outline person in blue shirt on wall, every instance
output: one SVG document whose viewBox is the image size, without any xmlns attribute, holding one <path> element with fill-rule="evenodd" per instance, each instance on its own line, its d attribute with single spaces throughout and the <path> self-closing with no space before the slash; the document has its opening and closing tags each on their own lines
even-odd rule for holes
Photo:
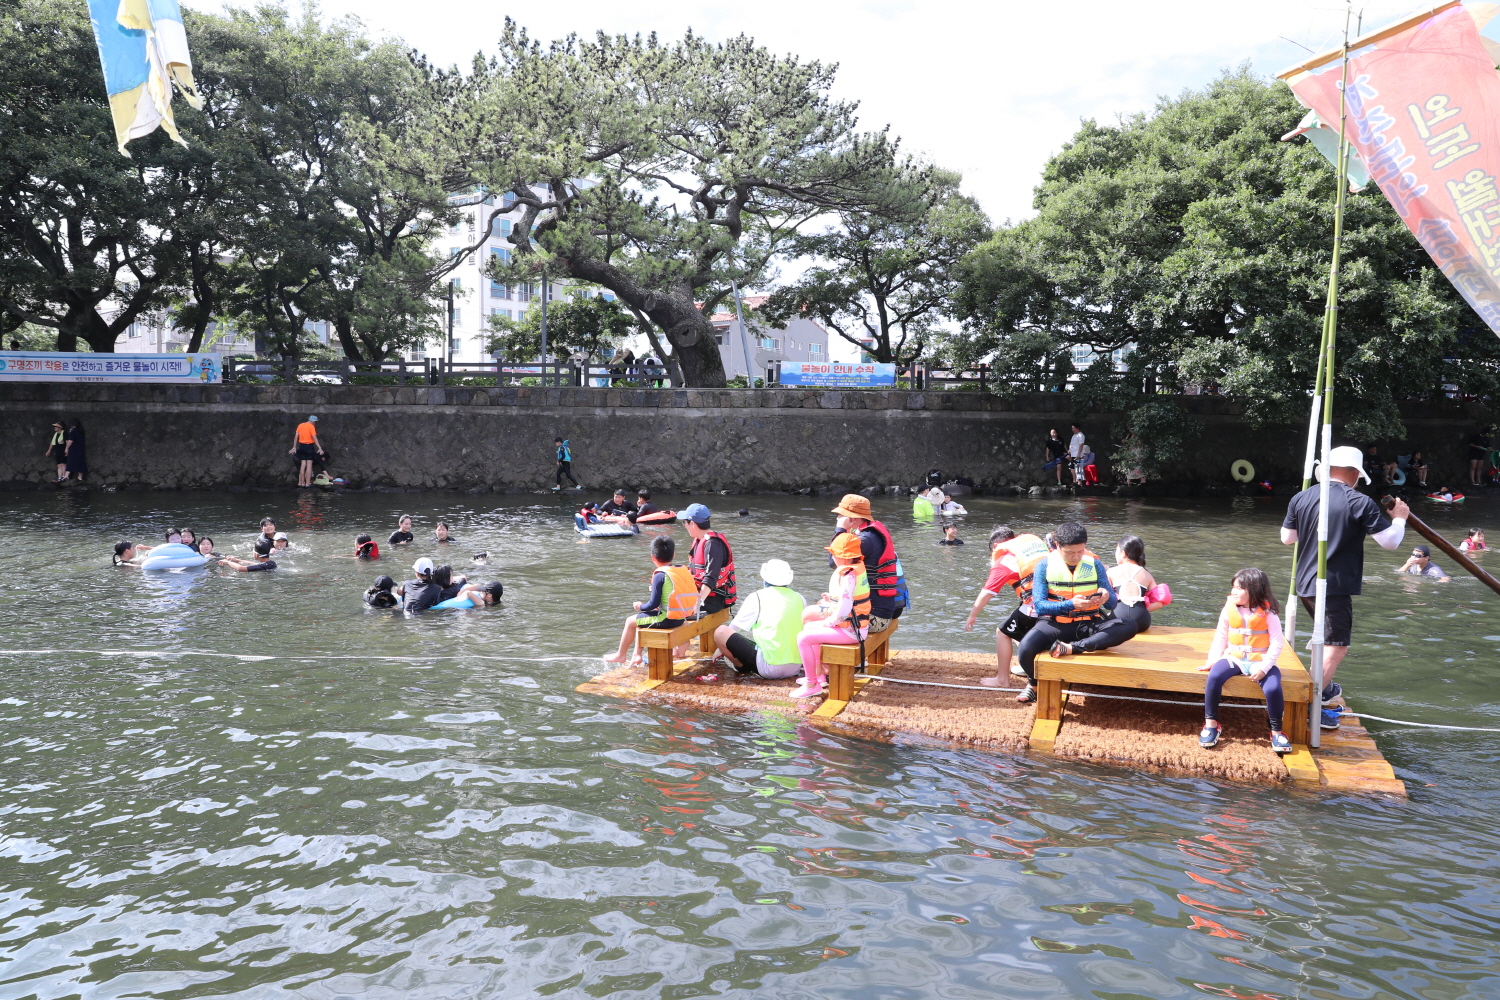
<svg viewBox="0 0 1500 1000">
<path fill-rule="evenodd" d="M 1081 523 L 1072 521 L 1061 523 L 1052 535 L 1057 548 L 1035 567 L 1032 588 L 1037 623 L 1020 643 L 1019 660 L 1029 682 L 1015 700 L 1024 703 L 1036 701 L 1034 662 L 1037 655 L 1046 649 L 1054 658 L 1112 648 L 1132 638 L 1137 630 L 1135 623 L 1109 616 L 1118 601 L 1103 563 L 1087 547 L 1087 530 Z"/>
</svg>

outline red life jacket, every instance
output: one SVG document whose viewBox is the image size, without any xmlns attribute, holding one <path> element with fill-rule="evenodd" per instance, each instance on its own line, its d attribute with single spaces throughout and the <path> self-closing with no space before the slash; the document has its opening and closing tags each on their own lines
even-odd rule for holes
<svg viewBox="0 0 1500 1000">
<path fill-rule="evenodd" d="M 884 598 L 894 597 L 898 594 L 897 585 L 897 556 L 893 540 L 888 530 L 881 522 L 870 520 L 864 530 L 874 530 L 881 539 L 883 544 L 882 551 L 868 571 L 870 585 L 873 593 Z"/>
<path fill-rule="evenodd" d="M 707 549 L 709 539 L 717 538 L 723 543 L 726 551 L 726 563 L 720 572 L 718 581 L 712 587 L 711 594 L 723 598 L 726 604 L 734 604 L 737 596 L 737 588 L 734 558 L 732 549 L 722 534 L 717 531 L 707 530 L 702 537 L 694 541 L 689 557 L 689 569 L 695 582 L 701 587 L 707 566 Z"/>
</svg>

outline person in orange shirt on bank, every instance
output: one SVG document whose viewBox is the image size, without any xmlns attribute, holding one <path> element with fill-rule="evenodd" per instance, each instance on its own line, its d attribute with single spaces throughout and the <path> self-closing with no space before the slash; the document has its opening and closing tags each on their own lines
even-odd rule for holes
<svg viewBox="0 0 1500 1000">
<path fill-rule="evenodd" d="M 312 415 L 296 427 L 293 447 L 288 453 L 295 455 L 299 463 L 298 488 L 311 488 L 313 484 L 313 462 L 324 453 L 318 438 L 316 423 L 318 419 L 317 415 Z"/>
</svg>

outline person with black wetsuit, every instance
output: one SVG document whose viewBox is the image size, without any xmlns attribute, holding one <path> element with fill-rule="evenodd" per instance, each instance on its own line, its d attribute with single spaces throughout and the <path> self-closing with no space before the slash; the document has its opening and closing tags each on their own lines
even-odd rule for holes
<svg viewBox="0 0 1500 1000">
<path fill-rule="evenodd" d="M 466 577 L 461 575 L 454 580 L 451 566 L 446 564 L 435 567 L 432 576 L 433 581 L 439 588 L 439 602 L 456 597 L 468 582 Z"/>
<path fill-rule="evenodd" d="M 363 595 L 364 602 L 371 607 L 382 608 L 394 607 L 400 604 L 400 598 L 392 592 L 396 582 L 389 576 L 383 575 L 375 579 L 374 584 Z"/>
<path fill-rule="evenodd" d="M 250 561 L 240 559 L 230 555 L 220 556 L 220 564 L 241 572 L 251 572 L 268 571 L 276 569 L 277 565 L 271 557 L 274 545 L 270 539 L 261 536 L 254 545 L 254 558 Z"/>
<path fill-rule="evenodd" d="M 607 517 L 622 517 L 628 519 L 637 513 L 637 506 L 628 502 L 623 488 L 616 488 L 613 493 L 612 498 L 599 507 L 600 514 Z"/>
<path fill-rule="evenodd" d="M 640 517 L 660 513 L 661 509 L 651 503 L 651 492 L 647 489 L 642 488 L 637 491 L 638 502 L 634 511 L 628 516 L 632 523 L 636 522 Z"/>
<path fill-rule="evenodd" d="M 435 568 L 431 558 L 423 557 L 414 562 L 413 568 L 416 578 L 405 582 L 398 587 L 397 591 L 402 598 L 405 609 L 414 612 L 424 611 L 441 601 L 441 588 L 433 578 Z"/>
<path fill-rule="evenodd" d="M 398 529 L 388 537 L 388 545 L 409 544 L 415 539 L 412 530 L 412 518 L 408 515 L 402 515 L 398 521 Z"/>
</svg>

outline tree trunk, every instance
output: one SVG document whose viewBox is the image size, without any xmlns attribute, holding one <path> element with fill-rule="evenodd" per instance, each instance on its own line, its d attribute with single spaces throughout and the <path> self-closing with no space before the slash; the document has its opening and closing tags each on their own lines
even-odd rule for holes
<svg viewBox="0 0 1500 1000">
<path fill-rule="evenodd" d="M 347 315 L 338 315 L 333 321 L 341 347 L 347 360 L 361 362 L 366 360 L 360 349 L 358 340 L 352 328 L 352 322 Z"/>
</svg>

